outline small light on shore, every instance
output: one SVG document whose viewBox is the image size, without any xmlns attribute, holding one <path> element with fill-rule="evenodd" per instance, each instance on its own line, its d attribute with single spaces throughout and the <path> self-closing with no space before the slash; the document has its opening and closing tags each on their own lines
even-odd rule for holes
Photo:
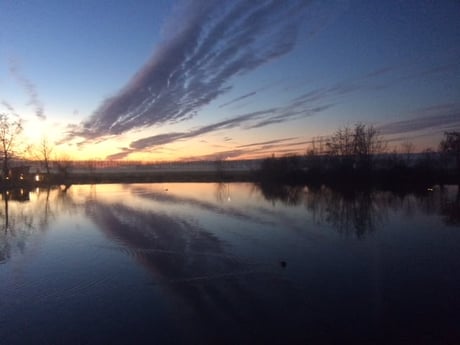
<svg viewBox="0 0 460 345">
<path fill-rule="evenodd" d="M 40 181 L 40 177 L 37 173 L 37 175 L 35 175 L 35 181 L 38 182 Z"/>
</svg>

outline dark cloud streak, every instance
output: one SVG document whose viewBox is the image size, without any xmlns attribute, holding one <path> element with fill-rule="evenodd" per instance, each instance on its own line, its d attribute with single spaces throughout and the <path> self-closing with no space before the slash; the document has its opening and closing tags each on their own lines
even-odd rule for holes
<svg viewBox="0 0 460 345">
<path fill-rule="evenodd" d="M 3 99 L 0 103 L 12 114 L 16 116 L 19 116 L 16 112 L 13 106 L 4 100 Z"/>
<path fill-rule="evenodd" d="M 452 126 L 460 127 L 460 104 L 441 104 L 420 109 L 414 113 L 423 114 L 421 116 L 406 120 L 396 121 L 382 125 L 378 129 L 385 135 L 390 135 L 406 133 L 427 130 L 431 131 L 444 129 L 445 128 L 452 128 Z"/>
<path fill-rule="evenodd" d="M 250 97 L 256 95 L 257 93 L 257 91 L 253 91 L 253 92 L 248 93 L 239 97 L 233 99 L 227 102 L 220 105 L 219 108 L 223 108 L 224 107 L 232 104 Z"/>
<path fill-rule="evenodd" d="M 296 137 L 292 137 L 290 138 L 277 139 L 268 141 L 254 143 L 242 145 L 236 146 L 239 148 L 245 148 L 264 145 L 278 144 L 283 142 L 288 141 L 295 139 L 296 139 Z"/>
<path fill-rule="evenodd" d="M 234 128 L 247 121 L 254 120 L 275 112 L 277 108 L 266 109 L 266 110 L 249 113 L 240 115 L 233 118 L 221 121 L 186 132 L 175 132 L 157 135 L 137 140 L 131 143 L 130 148 L 135 149 L 143 149 L 154 146 L 167 144 L 182 139 L 186 139 L 195 137 L 218 130 Z"/>
<path fill-rule="evenodd" d="M 9 70 L 11 74 L 24 89 L 29 97 L 29 101 L 27 105 L 32 105 L 35 109 L 35 115 L 41 119 L 45 119 L 46 117 L 44 113 L 44 108 L 43 104 L 40 100 L 36 88 L 35 84 L 34 84 L 20 73 L 18 63 L 14 61 L 10 61 Z M 1 103 L 4 104 L 6 103 Z"/>
</svg>

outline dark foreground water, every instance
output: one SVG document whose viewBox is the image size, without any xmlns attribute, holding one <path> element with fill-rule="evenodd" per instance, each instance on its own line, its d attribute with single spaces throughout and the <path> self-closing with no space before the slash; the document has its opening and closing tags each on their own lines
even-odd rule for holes
<svg viewBox="0 0 460 345">
<path fill-rule="evenodd" d="M 289 188 L 268 188 L 261 190 L 249 184 L 139 184 L 120 185 L 73 186 L 66 191 L 54 190 L 15 191 L 3 196 L 0 219 L 0 344 L 346 344 L 460 344 L 460 199 L 456 187 L 440 188 L 418 194 L 395 195 L 389 192 L 352 192 L 341 194 L 327 189 Z"/>
</svg>

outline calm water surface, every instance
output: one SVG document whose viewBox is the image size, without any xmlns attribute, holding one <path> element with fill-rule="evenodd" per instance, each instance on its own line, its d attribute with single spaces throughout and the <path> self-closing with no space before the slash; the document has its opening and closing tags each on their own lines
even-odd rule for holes
<svg viewBox="0 0 460 345">
<path fill-rule="evenodd" d="M 175 344 L 344 344 L 460 344 L 460 198 L 456 187 L 437 188 L 418 194 L 395 194 L 388 192 L 358 192 L 342 194 L 326 189 L 290 188 L 286 187 L 260 189 L 250 184 L 169 184 L 150 184 L 74 186 L 65 191 L 59 189 L 10 192 L 3 195 L 0 216 L 0 344 L 116 344 L 139 343 Z"/>
</svg>

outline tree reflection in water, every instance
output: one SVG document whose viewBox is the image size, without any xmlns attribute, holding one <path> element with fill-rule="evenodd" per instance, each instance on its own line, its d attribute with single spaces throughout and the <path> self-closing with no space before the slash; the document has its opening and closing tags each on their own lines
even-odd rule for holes
<svg viewBox="0 0 460 345">
<path fill-rule="evenodd" d="M 441 189 L 440 200 L 441 215 L 443 216 L 443 220 L 446 225 L 460 226 L 460 184 L 457 188 L 457 192 L 455 193 L 455 197 L 453 197 L 453 191 L 449 191 L 448 189 L 444 188 Z"/>
<path fill-rule="evenodd" d="M 2 218 L 0 238 L 0 263 L 7 261 L 11 257 L 12 251 L 17 250 L 22 253 L 25 247 L 25 243 L 27 238 L 33 230 L 32 219 L 32 215 L 25 211 L 23 205 L 18 205 L 18 203 L 24 203 L 29 201 L 29 190 L 21 189 L 16 190 L 10 190 L 2 192 L 2 197 L 3 207 L 1 208 L 0 217 Z"/>
<path fill-rule="evenodd" d="M 71 197 L 64 191 L 60 187 L 56 187 L 31 189 L 22 188 L 3 191 L 1 196 L 3 207 L 0 208 L 0 264 L 10 259 L 13 251 L 17 251 L 21 253 L 25 250 L 28 238 L 34 233 L 46 231 L 50 227 L 50 222 L 57 218 L 57 214 L 64 214 L 70 212 L 76 207 Z M 30 199 L 33 194 L 33 200 Z"/>
<path fill-rule="evenodd" d="M 379 191 L 371 189 L 363 189 L 340 191 L 325 187 L 312 187 L 262 184 L 253 186 L 250 194 L 259 193 L 268 201 L 275 205 L 279 203 L 292 207 L 303 205 L 315 222 L 327 224 L 341 233 L 362 238 L 386 224 L 389 212 L 401 210 L 405 217 L 414 217 L 417 210 L 427 215 L 439 215 L 447 226 L 460 226 L 460 190 L 458 186 L 437 187 L 411 192 Z M 78 212 L 78 208 L 97 200 L 96 186 L 91 186 L 83 198 L 79 191 L 67 188 L 56 187 L 30 190 L 24 189 L 4 191 L 1 195 L 3 205 L 0 209 L 0 262 L 4 262 L 10 258 L 12 251 L 23 252 L 27 239 L 31 233 L 38 231 L 44 232 L 59 215 Z M 201 200 L 199 196 L 193 198 L 170 194 L 145 192 L 142 196 L 161 203 L 182 204 L 209 210 L 214 213 L 223 214 L 243 220 L 263 224 L 268 221 L 234 203 L 229 207 L 218 206 L 231 201 L 231 184 L 227 183 L 215 184 L 215 199 L 217 203 Z M 139 193 L 139 186 L 130 187 L 133 193 Z M 181 227 L 188 227 L 183 221 Z M 203 242 L 202 238 L 197 242 Z"/>
<path fill-rule="evenodd" d="M 460 188 L 453 187 L 436 187 L 410 193 L 396 193 L 392 191 L 380 191 L 372 189 L 355 189 L 335 190 L 324 186 L 316 187 L 258 184 L 262 196 L 273 203 L 280 202 L 286 205 L 293 206 L 304 204 L 306 208 L 312 215 L 313 219 L 317 222 L 329 224 L 339 232 L 361 238 L 374 231 L 385 224 L 389 211 L 403 209 L 406 217 L 411 217 L 417 209 L 428 215 L 441 214 L 446 225 L 460 225 Z M 455 188 L 457 192 L 453 193 Z"/>
<path fill-rule="evenodd" d="M 216 184 L 215 196 L 216 200 L 220 203 L 230 202 L 231 200 L 230 183 L 225 183 L 221 182 Z"/>
<path fill-rule="evenodd" d="M 271 184 L 265 183 L 258 186 L 262 194 L 265 199 L 273 202 L 280 201 L 287 205 L 291 205 L 294 206 L 299 204 L 302 200 L 302 193 L 305 187 L 301 186 L 291 186 L 279 184 Z"/>
</svg>

